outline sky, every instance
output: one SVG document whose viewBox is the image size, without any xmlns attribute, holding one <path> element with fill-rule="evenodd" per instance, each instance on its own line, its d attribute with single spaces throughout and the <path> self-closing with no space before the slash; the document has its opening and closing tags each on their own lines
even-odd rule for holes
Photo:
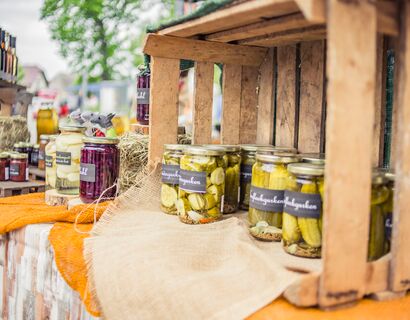
<svg viewBox="0 0 410 320">
<path fill-rule="evenodd" d="M 51 34 L 48 30 L 47 24 L 40 20 L 40 10 L 43 0 L 0 0 L 0 9 L 1 15 L 0 24 L 0 28 L 4 28 L 13 35 L 17 37 L 17 55 L 21 64 L 30 64 L 39 66 L 45 71 L 46 75 L 49 80 L 54 76 L 60 72 L 68 72 L 69 68 L 65 60 L 59 55 L 57 43 L 51 40 Z"/>
</svg>

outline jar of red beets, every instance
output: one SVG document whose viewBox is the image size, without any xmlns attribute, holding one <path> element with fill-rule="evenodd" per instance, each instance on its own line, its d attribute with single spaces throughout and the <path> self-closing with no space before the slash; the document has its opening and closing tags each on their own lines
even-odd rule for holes
<svg viewBox="0 0 410 320">
<path fill-rule="evenodd" d="M 29 180 L 28 154 L 22 153 L 12 153 L 10 156 L 10 180 L 16 182 L 24 182 Z"/>
<path fill-rule="evenodd" d="M 0 153 L 0 181 L 8 181 L 10 176 L 9 177 L 10 167 L 10 157 L 8 153 L 4 152 L 2 153 Z"/>
<path fill-rule="evenodd" d="M 144 66 L 139 66 L 139 72 L 137 76 L 137 120 L 138 124 L 143 125 L 149 125 L 149 117 L 150 85 L 150 73 L 149 69 Z"/>
<path fill-rule="evenodd" d="M 81 150 L 80 173 L 80 197 L 83 202 L 89 203 L 98 199 L 102 195 L 101 199 L 105 200 L 114 198 L 116 194 L 116 184 L 119 172 L 119 163 L 120 165 L 119 150 L 117 147 L 119 141 L 117 138 L 97 137 L 83 137 L 84 145 Z"/>
</svg>

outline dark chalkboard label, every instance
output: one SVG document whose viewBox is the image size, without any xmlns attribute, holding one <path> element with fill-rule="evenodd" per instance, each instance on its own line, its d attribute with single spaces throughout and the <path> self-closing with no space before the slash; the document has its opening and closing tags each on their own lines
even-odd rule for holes
<svg viewBox="0 0 410 320">
<path fill-rule="evenodd" d="M 150 93 L 150 89 L 148 88 L 137 88 L 137 103 L 140 104 L 149 104 Z"/>
<path fill-rule="evenodd" d="M 244 183 L 249 183 L 251 182 L 252 174 L 252 165 L 248 165 L 244 164 L 242 165 L 241 166 L 241 174 L 240 172 L 241 182 Z"/>
<path fill-rule="evenodd" d="M 206 193 L 206 172 L 200 172 L 184 170 L 180 170 L 179 184 L 179 188 L 186 191 L 202 193 Z"/>
<path fill-rule="evenodd" d="M 162 164 L 162 182 L 164 183 L 178 185 L 179 183 L 179 172 L 180 168 L 179 165 L 172 165 Z"/>
<path fill-rule="evenodd" d="M 251 186 L 250 195 L 250 199 L 249 206 L 256 209 L 271 212 L 283 212 L 284 194 L 284 190 L 273 190 L 261 188 L 259 187 Z"/>
<path fill-rule="evenodd" d="M 95 182 L 95 166 L 94 164 L 82 163 L 80 165 L 80 180 L 86 182 Z"/>
<path fill-rule="evenodd" d="M 284 212 L 300 217 L 313 218 L 320 219 L 320 215 L 322 206 L 321 196 L 318 194 L 310 194 L 298 192 L 289 191 L 285 191 L 284 208 Z"/>
<path fill-rule="evenodd" d="M 56 154 L 56 164 L 63 165 L 71 165 L 71 153 L 69 152 L 61 152 L 57 151 Z"/>
<path fill-rule="evenodd" d="M 45 163 L 46 167 L 51 167 L 49 168 L 53 167 L 53 157 L 51 156 L 46 155 L 45 159 Z"/>
</svg>

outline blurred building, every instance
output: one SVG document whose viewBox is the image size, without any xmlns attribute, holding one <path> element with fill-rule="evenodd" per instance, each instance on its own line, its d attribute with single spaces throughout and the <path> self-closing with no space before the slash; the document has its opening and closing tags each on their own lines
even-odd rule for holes
<svg viewBox="0 0 410 320">
<path fill-rule="evenodd" d="M 49 83 L 47 78 L 44 72 L 40 67 L 32 65 L 26 65 L 22 67 L 23 69 L 23 78 L 21 82 L 21 85 L 25 86 L 27 89 L 27 91 L 34 94 L 40 90 L 42 90 L 48 88 Z"/>
</svg>

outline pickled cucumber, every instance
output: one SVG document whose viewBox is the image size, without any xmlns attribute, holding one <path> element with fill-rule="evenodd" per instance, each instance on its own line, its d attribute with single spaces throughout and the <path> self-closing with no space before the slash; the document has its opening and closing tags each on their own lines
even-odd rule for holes
<svg viewBox="0 0 410 320">
<path fill-rule="evenodd" d="M 205 200 L 201 194 L 193 193 L 188 196 L 188 200 L 192 208 L 193 209 L 199 211 L 205 209 Z"/>
<path fill-rule="evenodd" d="M 176 201 L 178 197 L 177 191 L 172 187 L 167 185 L 168 184 L 162 184 L 161 189 L 161 203 L 166 207 L 170 207 L 174 206 Z"/>
<path fill-rule="evenodd" d="M 292 243 L 296 243 L 300 241 L 301 237 L 301 233 L 299 228 L 298 221 L 296 217 L 285 212 L 283 212 L 283 215 L 282 219 L 283 223 L 282 230 L 282 236 L 285 242 L 286 241 Z"/>
<path fill-rule="evenodd" d="M 225 176 L 224 169 L 220 167 L 219 167 L 212 171 L 210 178 L 211 183 L 215 185 L 219 185 L 223 184 L 225 180 Z"/>
<path fill-rule="evenodd" d="M 382 209 L 379 205 L 372 205 L 371 208 L 370 229 L 369 234 L 368 259 L 370 261 L 375 260 L 383 256 L 385 246 L 384 242 L 385 236 L 384 217 Z"/>
</svg>

